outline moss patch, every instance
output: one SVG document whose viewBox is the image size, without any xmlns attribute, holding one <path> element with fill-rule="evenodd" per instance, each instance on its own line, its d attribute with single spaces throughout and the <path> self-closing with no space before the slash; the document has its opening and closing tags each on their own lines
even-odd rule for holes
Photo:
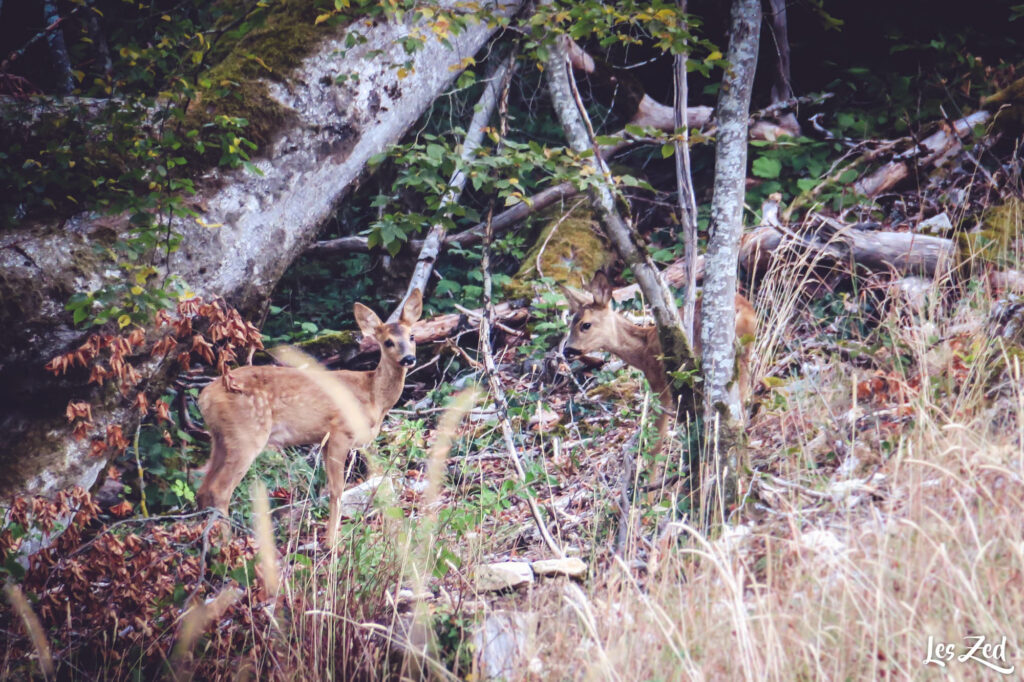
<svg viewBox="0 0 1024 682">
<path fill-rule="evenodd" d="M 982 99 L 981 103 L 984 108 L 996 113 L 994 124 L 1004 130 L 1019 130 L 1024 129 L 1024 78 L 1020 78 L 1001 90 L 989 96 Z"/>
<path fill-rule="evenodd" d="M 315 357 L 323 359 L 350 349 L 359 342 L 357 332 L 349 330 L 326 333 L 305 341 L 296 344 L 298 348 Z"/>
<path fill-rule="evenodd" d="M 541 275 L 552 278 L 556 281 L 578 287 L 584 282 L 589 282 L 597 271 L 611 263 L 614 259 L 596 218 L 587 206 L 579 206 L 564 218 L 553 212 L 510 283 L 505 287 L 507 295 L 517 298 L 531 296 L 534 281 Z M 540 272 L 536 269 L 539 255 Z"/>
<path fill-rule="evenodd" d="M 190 108 L 186 124 L 187 128 L 196 128 L 212 121 L 219 115 L 244 118 L 249 122 L 244 135 L 261 147 L 269 141 L 275 131 L 294 116 L 294 112 L 272 98 L 266 84 L 267 80 L 283 82 L 290 71 L 300 64 L 330 29 L 314 25 L 318 11 L 313 0 L 283 0 L 273 4 L 263 17 L 253 17 L 261 24 L 238 39 L 216 46 L 209 59 L 215 64 L 198 79 L 210 85 L 200 89 L 198 98 Z"/>
<path fill-rule="evenodd" d="M 1024 256 L 1021 252 L 1020 238 L 1024 232 L 1024 201 L 1017 199 L 1011 199 L 1003 204 L 989 209 L 984 213 L 982 229 L 976 231 L 960 234 L 958 238 L 958 251 L 961 262 L 971 267 L 981 263 L 990 263 L 1002 267 L 1018 267 Z"/>
</svg>

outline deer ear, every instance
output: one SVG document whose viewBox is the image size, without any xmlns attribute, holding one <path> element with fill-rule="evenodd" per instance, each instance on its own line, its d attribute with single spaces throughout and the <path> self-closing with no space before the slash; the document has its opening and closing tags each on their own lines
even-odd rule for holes
<svg viewBox="0 0 1024 682">
<path fill-rule="evenodd" d="M 366 306 L 358 302 L 354 303 L 354 315 L 360 330 L 364 336 L 371 336 L 376 338 L 376 331 L 383 324 L 378 315 Z"/>
<path fill-rule="evenodd" d="M 590 290 L 593 295 L 594 302 L 597 306 L 604 307 L 609 307 L 612 295 L 612 288 L 607 276 L 603 271 L 598 271 L 594 276 L 590 286 Z"/>
<path fill-rule="evenodd" d="M 422 305 L 423 301 L 421 289 L 414 289 L 407 299 L 402 309 L 401 320 L 405 325 L 411 325 L 421 318 L 422 311 Z"/>
<path fill-rule="evenodd" d="M 581 292 L 563 285 L 558 285 L 560 290 L 568 301 L 570 312 L 574 314 L 578 313 L 583 307 L 593 302 L 593 298 L 589 293 Z"/>
</svg>

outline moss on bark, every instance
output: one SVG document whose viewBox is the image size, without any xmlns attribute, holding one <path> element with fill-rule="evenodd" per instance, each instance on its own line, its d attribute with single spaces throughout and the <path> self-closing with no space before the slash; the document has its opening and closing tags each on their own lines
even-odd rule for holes
<svg viewBox="0 0 1024 682">
<path fill-rule="evenodd" d="M 589 282 L 597 271 L 611 263 L 614 257 L 592 212 L 588 207 L 580 206 L 565 216 L 553 211 L 548 213 L 550 217 L 522 262 L 520 268 L 506 288 L 506 293 L 509 297 L 520 298 L 532 296 L 533 284 L 539 276 L 551 277 L 558 282 L 580 287 L 581 283 Z"/>
</svg>

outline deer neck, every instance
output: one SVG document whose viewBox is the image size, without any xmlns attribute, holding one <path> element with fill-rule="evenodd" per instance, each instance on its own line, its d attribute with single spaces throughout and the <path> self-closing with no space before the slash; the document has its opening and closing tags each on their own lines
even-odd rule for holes
<svg viewBox="0 0 1024 682">
<path fill-rule="evenodd" d="M 662 350 L 656 326 L 642 326 L 620 319 L 616 329 L 617 345 L 611 351 L 628 364 L 640 370 L 646 377 L 652 390 L 662 398 L 666 395 L 668 387 L 666 376 L 661 360 Z"/>
<path fill-rule="evenodd" d="M 382 358 L 377 367 L 373 372 L 370 388 L 373 404 L 376 409 L 378 422 L 397 402 L 403 391 L 407 368 Z"/>
</svg>

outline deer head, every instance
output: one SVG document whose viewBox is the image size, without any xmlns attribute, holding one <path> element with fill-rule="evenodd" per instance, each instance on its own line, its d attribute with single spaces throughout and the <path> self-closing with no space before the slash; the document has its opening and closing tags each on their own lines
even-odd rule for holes
<svg viewBox="0 0 1024 682">
<path fill-rule="evenodd" d="M 611 307 L 612 293 L 611 285 L 604 272 L 598 272 L 594 277 L 587 292 L 581 292 L 564 286 L 560 287 L 567 299 L 572 317 L 568 334 L 564 342 L 563 351 L 567 358 L 597 351 L 616 351 L 619 334 L 619 316 Z"/>
<path fill-rule="evenodd" d="M 382 355 L 382 362 L 386 360 L 391 363 L 406 368 L 415 364 L 415 340 L 411 332 L 411 327 L 420 318 L 422 311 L 422 295 L 419 289 L 415 289 L 405 303 L 398 321 L 393 323 L 384 323 L 379 316 L 366 306 L 357 302 L 354 306 L 354 315 L 360 331 L 366 336 L 374 338 L 380 346 Z"/>
</svg>

